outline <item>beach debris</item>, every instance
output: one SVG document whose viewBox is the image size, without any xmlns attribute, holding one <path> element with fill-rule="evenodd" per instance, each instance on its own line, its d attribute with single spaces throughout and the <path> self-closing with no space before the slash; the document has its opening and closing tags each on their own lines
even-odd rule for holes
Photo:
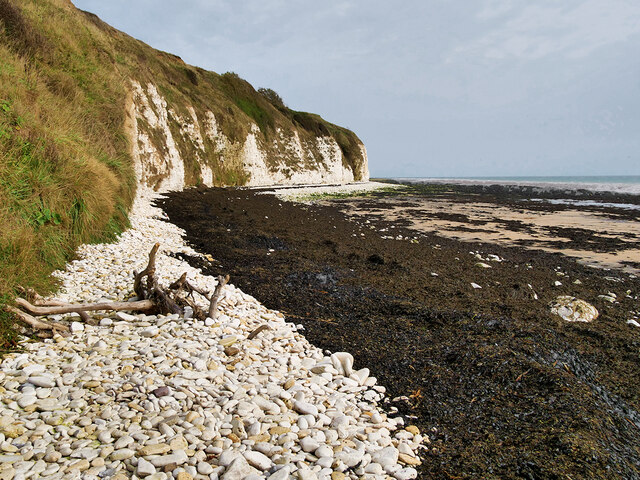
<svg viewBox="0 0 640 480">
<path fill-rule="evenodd" d="M 482 288 L 479 284 L 472 282 L 471 285 L 474 289 L 480 289 Z"/>
<path fill-rule="evenodd" d="M 217 284 L 213 293 L 210 298 L 209 314 L 208 317 L 214 320 L 216 319 L 218 313 L 217 310 L 217 305 L 222 292 L 223 287 L 227 284 L 230 278 L 229 275 L 223 276 L 219 275 L 217 278 Z"/>
<path fill-rule="evenodd" d="M 486 263 L 482 262 L 478 262 L 474 265 L 476 266 L 484 269 L 488 269 L 492 268 L 491 266 Z"/>
<path fill-rule="evenodd" d="M 54 333 L 64 333 L 69 331 L 69 327 L 65 325 L 61 324 L 47 322 L 36 319 L 35 317 L 17 308 L 5 304 L 5 310 L 17 316 L 21 321 L 37 330 L 46 331 L 50 331 Z"/>
<path fill-rule="evenodd" d="M 263 331 L 268 330 L 270 329 L 268 325 L 264 324 L 262 325 L 261 325 L 250 333 L 247 338 L 250 340 L 252 340 L 254 338 Z"/>
<path fill-rule="evenodd" d="M 115 301 L 100 301 L 96 303 L 75 304 L 54 300 L 47 301 L 34 292 L 22 288 L 29 300 L 19 297 L 15 299 L 15 304 L 23 310 L 9 306 L 5 307 L 19 319 L 36 330 L 45 331 L 51 335 L 58 333 L 77 333 L 84 329 L 83 323 L 73 322 L 70 328 L 60 324 L 53 324 L 36 319 L 34 316 L 58 315 L 68 313 L 76 313 L 86 322 L 89 311 L 133 311 L 146 313 L 175 314 L 186 315 L 203 321 L 207 318 L 217 319 L 217 305 L 224 287 L 229 282 L 229 275 L 217 277 L 217 283 L 213 295 L 190 284 L 187 280 L 186 272 L 166 289 L 159 286 L 155 268 L 156 257 L 160 244 L 156 243 L 151 249 L 147 266 L 139 273 L 134 271 L 134 281 L 133 288 L 138 300 L 129 302 Z M 210 301 L 207 316 L 194 299 L 194 292 Z M 120 318 L 137 318 L 130 315 L 120 314 Z"/>
<path fill-rule="evenodd" d="M 472 252 L 468 252 L 475 257 L 477 259 L 483 262 L 502 262 L 505 260 L 500 257 L 500 256 L 493 254 L 486 254 L 484 257 L 482 252 L 478 251 L 470 251 Z"/>
<path fill-rule="evenodd" d="M 623 279 L 615 277 L 610 276 L 606 276 L 605 279 L 606 280 L 613 283 L 619 283 L 623 282 Z"/>
<path fill-rule="evenodd" d="M 583 300 L 570 296 L 558 296 L 553 304 L 551 304 L 551 313 L 559 316 L 565 320 L 571 322 L 590 322 L 596 319 L 599 314 L 597 309 L 592 305 Z"/>
<path fill-rule="evenodd" d="M 599 295 L 598 298 L 610 303 L 616 303 L 617 299 L 617 295 L 611 292 L 607 292 L 609 293 L 603 295 Z"/>
<path fill-rule="evenodd" d="M 562 286 L 562 282 L 558 281 L 555 281 L 554 283 L 554 287 L 555 286 L 557 287 Z"/>
<path fill-rule="evenodd" d="M 628 324 L 635 327 L 640 327 L 640 323 L 634 320 L 628 320 L 627 323 Z"/>
</svg>

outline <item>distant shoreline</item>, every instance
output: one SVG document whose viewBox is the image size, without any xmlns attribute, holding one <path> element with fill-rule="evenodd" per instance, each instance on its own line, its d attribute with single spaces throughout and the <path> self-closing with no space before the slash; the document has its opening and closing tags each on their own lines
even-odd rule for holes
<svg viewBox="0 0 640 480">
<path fill-rule="evenodd" d="M 475 180 L 498 181 L 524 181 L 547 182 L 561 182 L 584 183 L 640 183 L 640 175 L 582 175 L 568 176 L 560 175 L 556 176 L 536 175 L 530 176 L 479 176 L 457 177 L 453 176 L 439 177 L 393 177 L 391 178 L 414 179 L 445 180 Z"/>
<path fill-rule="evenodd" d="M 495 185 L 525 187 L 533 187 L 548 190 L 575 191 L 607 192 L 611 193 L 633 195 L 640 195 L 640 175 L 629 175 L 627 176 L 530 176 L 512 177 L 508 176 L 500 177 L 398 177 L 386 179 L 393 182 L 406 183 L 423 183 L 469 185 Z"/>
</svg>

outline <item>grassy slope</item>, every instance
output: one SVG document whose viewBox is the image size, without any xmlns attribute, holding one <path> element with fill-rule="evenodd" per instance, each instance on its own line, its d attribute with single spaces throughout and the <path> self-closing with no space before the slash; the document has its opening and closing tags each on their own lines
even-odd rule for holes
<svg viewBox="0 0 640 480">
<path fill-rule="evenodd" d="M 203 106 L 215 114 L 222 130 L 231 140 L 243 141 L 253 122 L 257 124 L 267 141 L 278 126 L 290 130 L 295 127 L 308 137 L 328 133 L 334 135 L 350 163 L 359 165 L 358 139 L 352 132 L 328 123 L 317 116 L 274 105 L 245 81 L 231 73 L 220 75 L 187 65 L 176 56 L 158 51 L 112 28 L 93 15 L 78 10 L 67 0 L 0 0 L 0 227 L 0 306 L 14 296 L 17 285 L 30 286 L 45 292 L 54 286 L 48 274 L 69 260 L 78 243 L 108 240 L 127 226 L 127 212 L 136 190 L 128 139 L 125 131 L 126 103 L 130 78 L 144 84 L 152 81 L 179 115 L 188 116 L 187 105 Z M 236 168 L 222 166 L 212 153 L 206 160 L 212 168 L 218 184 L 241 184 L 247 177 Z M 185 162 L 187 183 L 198 184 L 199 168 L 189 154 L 193 146 L 180 136 L 178 124 L 171 127 Z M 0 346 L 9 347 L 13 340 L 9 318 L 0 312 Z"/>
</svg>

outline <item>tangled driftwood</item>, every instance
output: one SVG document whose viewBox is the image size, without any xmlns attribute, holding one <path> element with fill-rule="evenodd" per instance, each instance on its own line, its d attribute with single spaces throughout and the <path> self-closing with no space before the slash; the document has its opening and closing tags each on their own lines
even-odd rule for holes
<svg viewBox="0 0 640 480">
<path fill-rule="evenodd" d="M 215 319 L 217 315 L 217 305 L 223 289 L 229 280 L 229 275 L 216 277 L 218 282 L 212 294 L 189 284 L 186 272 L 166 289 L 159 286 L 155 271 L 155 265 L 156 257 L 160 244 L 156 243 L 150 251 L 148 265 L 140 272 L 134 272 L 134 283 L 133 288 L 139 300 L 130 302 L 108 302 L 81 304 L 72 304 L 56 300 L 45 300 L 31 289 L 21 289 L 23 294 L 27 299 L 19 297 L 14 301 L 19 308 L 8 306 L 4 307 L 34 329 L 61 333 L 68 332 L 69 328 L 62 324 L 40 320 L 34 317 L 40 316 L 70 313 L 78 313 L 83 321 L 87 321 L 89 317 L 87 311 L 129 311 L 156 314 L 184 314 L 185 307 L 191 307 L 195 319 L 204 320 L 208 317 Z M 209 307 L 206 313 L 197 303 L 194 294 L 198 294 L 209 301 Z"/>
</svg>

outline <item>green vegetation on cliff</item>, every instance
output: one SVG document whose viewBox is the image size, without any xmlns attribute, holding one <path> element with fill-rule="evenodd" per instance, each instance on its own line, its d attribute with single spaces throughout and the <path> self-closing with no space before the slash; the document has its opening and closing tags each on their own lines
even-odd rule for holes
<svg viewBox="0 0 640 480">
<path fill-rule="evenodd" d="M 31 286 L 43 292 L 54 286 L 49 273 L 69 260 L 79 243 L 109 240 L 126 227 L 128 210 L 134 197 L 136 185 L 128 130 L 127 103 L 131 101 L 131 79 L 143 85 L 153 83 L 178 115 L 189 117 L 188 106 L 202 106 L 214 113 L 220 130 L 232 141 L 242 141 L 251 130 L 251 124 L 257 124 L 265 140 L 272 138 L 277 128 L 297 129 L 310 135 L 333 135 L 349 163 L 356 168 L 363 163 L 357 137 L 351 132 L 326 122 L 318 116 L 290 110 L 268 90 L 257 91 L 233 72 L 221 75 L 185 64 L 179 57 L 156 50 L 111 27 L 92 14 L 78 10 L 67 0 L 0 0 L 0 305 L 14 296 L 17 285 Z M 215 184 L 242 184 L 248 178 L 237 164 L 219 162 L 213 148 L 208 148 L 206 161 L 212 170 Z M 175 122 L 170 127 L 185 163 L 185 183 L 195 185 L 202 182 L 193 149 Z M 150 130 L 151 141 L 161 152 L 165 148 Z M 10 334 L 3 328 L 0 342 L 11 343 Z M 0 324 L 6 326 L 11 320 L 0 312 Z"/>
</svg>

